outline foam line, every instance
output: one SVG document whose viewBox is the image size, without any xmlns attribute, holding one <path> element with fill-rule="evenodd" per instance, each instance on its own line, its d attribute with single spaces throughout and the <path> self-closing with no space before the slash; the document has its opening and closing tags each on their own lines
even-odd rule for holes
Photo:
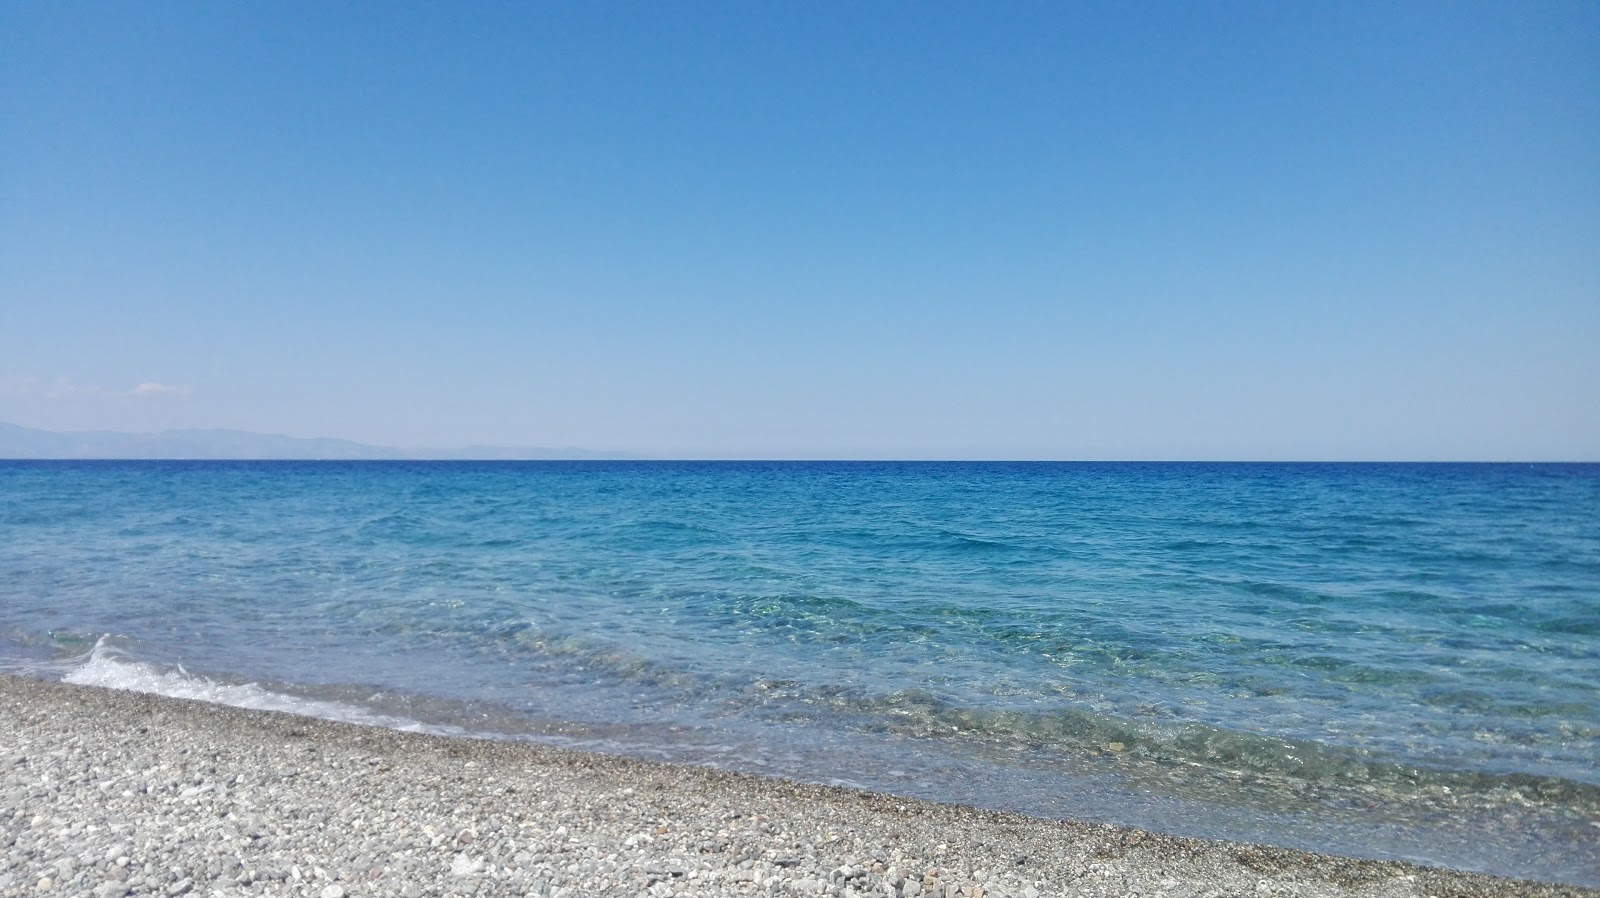
<svg viewBox="0 0 1600 898">
<path fill-rule="evenodd" d="M 250 709 L 281 712 L 349 723 L 415 732 L 454 733 L 454 728 L 431 727 L 411 719 L 381 714 L 350 704 L 300 697 L 266 689 L 254 683 L 225 683 L 187 672 L 181 665 L 167 671 L 149 663 L 129 660 L 125 652 L 108 643 L 109 634 L 100 638 L 81 662 L 62 677 L 63 682 L 160 695 Z"/>
</svg>

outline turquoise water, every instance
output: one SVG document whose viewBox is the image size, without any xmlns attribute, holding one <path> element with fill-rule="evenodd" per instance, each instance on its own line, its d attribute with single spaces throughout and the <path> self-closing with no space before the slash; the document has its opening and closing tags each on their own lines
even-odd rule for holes
<svg viewBox="0 0 1600 898">
<path fill-rule="evenodd" d="M 1275 465 L 1271 464 L 0 462 L 0 667 L 14 671 L 438 732 L 464 732 L 701 763 L 922 797 L 1360 855 L 1398 858 L 1600 886 L 1600 465 Z"/>
</svg>

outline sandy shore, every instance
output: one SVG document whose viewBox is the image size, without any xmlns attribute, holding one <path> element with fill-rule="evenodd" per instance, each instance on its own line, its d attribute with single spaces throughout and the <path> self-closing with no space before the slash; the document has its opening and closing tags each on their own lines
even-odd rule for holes
<svg viewBox="0 0 1600 898">
<path fill-rule="evenodd" d="M 1514 881 L 1392 863 L 1350 860 L 1242 844 L 1167 837 L 1123 828 L 1043 820 L 845 790 L 532 746 L 407 734 L 137 694 L 0 676 L 0 895 L 149 895 L 352 896 L 627 895 L 1120 896 L 1391 896 L 1600 895 L 1597 891 Z"/>
</svg>

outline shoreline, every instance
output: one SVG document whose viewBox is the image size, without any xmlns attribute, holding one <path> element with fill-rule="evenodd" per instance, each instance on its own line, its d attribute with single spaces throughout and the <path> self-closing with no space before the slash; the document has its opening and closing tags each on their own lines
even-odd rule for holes
<svg viewBox="0 0 1600 898">
<path fill-rule="evenodd" d="M 1112 825 L 1059 821 L 723 771 L 520 743 L 409 733 L 145 694 L 0 674 L 0 894 L 120 897 L 124 895 L 318 896 L 539 895 L 917 895 L 939 898 L 1035 898 L 1039 895 L 1600 896 L 1600 890 L 1230 842 L 1170 836 Z"/>
</svg>

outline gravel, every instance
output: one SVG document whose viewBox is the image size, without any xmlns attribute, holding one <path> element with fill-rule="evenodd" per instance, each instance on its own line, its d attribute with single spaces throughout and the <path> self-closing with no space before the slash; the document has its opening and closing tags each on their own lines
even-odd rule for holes
<svg viewBox="0 0 1600 898">
<path fill-rule="evenodd" d="M 874 896 L 878 898 L 1036 898 L 1043 895 L 1130 896 L 1600 896 L 1600 892 L 1385 862 L 1345 859 L 1245 844 L 1170 837 L 1127 828 L 1039 819 L 848 790 L 536 746 L 405 733 L 146 695 L 0 675 L 0 896 L 307 896 L 313 898 L 460 896 Z"/>
</svg>

